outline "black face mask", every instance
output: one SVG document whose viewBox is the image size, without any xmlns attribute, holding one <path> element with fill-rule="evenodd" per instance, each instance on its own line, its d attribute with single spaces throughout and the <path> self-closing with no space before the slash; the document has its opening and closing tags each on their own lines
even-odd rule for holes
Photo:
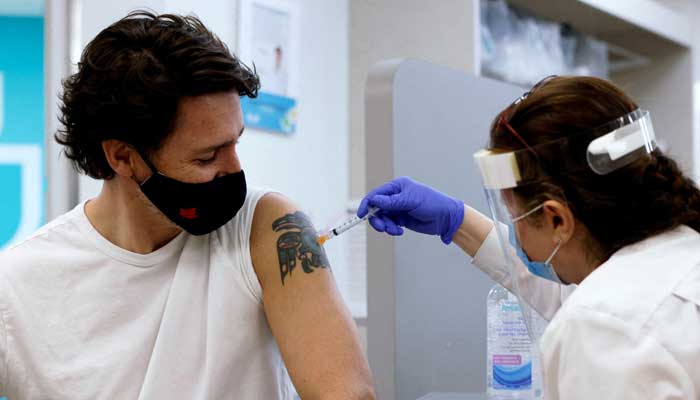
<svg viewBox="0 0 700 400">
<path fill-rule="evenodd" d="M 151 202 L 166 216 L 173 222 L 189 233 L 195 235 L 202 235 L 207 234 L 219 228 L 231 220 L 243 206 L 247 192 L 246 180 L 243 171 L 226 175 L 204 183 L 186 183 L 168 177 L 159 172 L 147 158 L 142 156 L 147 165 L 151 168 L 153 174 L 140 184 L 140 189 Z"/>
</svg>

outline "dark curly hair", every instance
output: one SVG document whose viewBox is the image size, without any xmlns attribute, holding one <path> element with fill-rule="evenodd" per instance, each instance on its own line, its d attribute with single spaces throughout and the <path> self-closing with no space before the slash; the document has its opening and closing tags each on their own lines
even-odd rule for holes
<svg viewBox="0 0 700 400">
<path fill-rule="evenodd" d="M 533 207 L 549 199 L 555 199 L 566 202 L 575 217 L 585 225 L 593 240 L 591 251 L 604 260 L 623 247 L 685 224 L 700 233 L 700 192 L 691 179 L 684 175 L 673 159 L 657 149 L 651 154 L 606 175 L 597 175 L 588 165 L 586 158 L 587 142 L 579 143 L 574 139 L 567 147 L 543 146 L 536 150 L 544 180 L 514 189 L 516 195 L 526 208 Z M 510 115 L 509 124 L 529 146 L 533 147 L 592 130 L 633 111 L 638 108 L 636 103 L 611 82 L 591 77 L 555 77 L 532 91 L 521 103 L 505 110 L 501 115 Z M 508 151 L 523 149 L 525 145 L 502 123 L 500 114 L 492 123 L 490 147 L 495 150 Z M 535 213 L 533 221 L 536 225 L 542 213 Z"/>
<path fill-rule="evenodd" d="M 77 169 L 96 179 L 111 179 L 115 174 L 106 159 L 101 145 L 104 140 L 116 139 L 129 144 L 145 154 L 150 154 L 158 148 L 171 132 L 179 100 L 183 97 L 236 90 L 241 96 L 256 97 L 260 86 L 256 71 L 246 66 L 229 51 L 225 44 L 195 17 L 169 14 L 157 15 L 148 11 L 139 10 L 131 13 L 102 31 L 84 49 L 78 67 L 78 72 L 64 80 L 60 121 L 63 125 L 54 138 L 65 147 L 64 152 Z"/>
</svg>

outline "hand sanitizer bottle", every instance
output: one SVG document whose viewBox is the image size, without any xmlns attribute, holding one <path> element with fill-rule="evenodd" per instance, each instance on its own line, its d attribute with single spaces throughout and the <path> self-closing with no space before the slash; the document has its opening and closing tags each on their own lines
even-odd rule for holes
<svg viewBox="0 0 700 400">
<path fill-rule="evenodd" d="M 539 399 L 542 394 L 539 366 L 539 357 L 532 357 L 533 352 L 536 356 L 540 350 L 533 348 L 518 298 L 498 283 L 490 290 L 487 300 L 487 391 L 489 400 L 528 400 Z M 533 375 L 536 379 L 533 386 Z"/>
</svg>

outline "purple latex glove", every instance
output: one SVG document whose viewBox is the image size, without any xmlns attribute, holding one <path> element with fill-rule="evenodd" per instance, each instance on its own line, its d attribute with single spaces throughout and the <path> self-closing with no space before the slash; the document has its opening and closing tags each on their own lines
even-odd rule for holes
<svg viewBox="0 0 700 400">
<path fill-rule="evenodd" d="M 379 207 L 379 211 L 369 219 L 370 224 L 375 230 L 395 236 L 403 235 L 403 227 L 423 234 L 438 235 L 445 244 L 450 244 L 455 233 L 462 223 L 464 216 L 464 203 L 444 194 L 436 190 L 406 177 L 401 177 L 380 186 L 368 193 L 364 198 L 359 206 L 357 215 L 361 218 L 367 214 L 370 207 Z"/>
</svg>

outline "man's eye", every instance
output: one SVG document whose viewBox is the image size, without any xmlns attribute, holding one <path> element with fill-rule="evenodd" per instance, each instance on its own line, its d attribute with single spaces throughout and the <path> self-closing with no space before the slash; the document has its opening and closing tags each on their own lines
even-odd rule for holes
<svg viewBox="0 0 700 400">
<path fill-rule="evenodd" d="M 196 161 L 201 164 L 208 164 L 214 161 L 216 157 L 215 153 L 212 157 L 204 159 L 197 159 Z"/>
</svg>

